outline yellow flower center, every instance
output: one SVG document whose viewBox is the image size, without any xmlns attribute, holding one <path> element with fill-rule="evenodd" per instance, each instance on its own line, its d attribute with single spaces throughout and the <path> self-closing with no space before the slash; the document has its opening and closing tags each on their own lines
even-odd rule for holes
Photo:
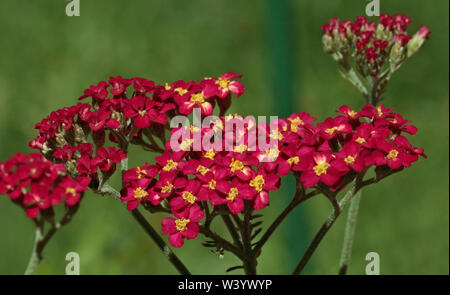
<svg viewBox="0 0 450 295">
<path fill-rule="evenodd" d="M 261 192 L 265 183 L 265 181 L 262 175 L 257 175 L 255 178 L 250 181 L 249 185 L 259 192 Z"/>
<path fill-rule="evenodd" d="M 182 218 L 180 219 L 175 220 L 176 229 L 181 232 L 182 231 L 186 229 L 187 225 L 190 221 L 189 219 Z"/>
<path fill-rule="evenodd" d="M 378 116 L 380 116 L 380 118 L 383 114 L 383 113 L 380 106 L 377 107 Z"/>
<path fill-rule="evenodd" d="M 353 110 L 350 110 L 348 113 L 348 114 L 350 117 L 354 117 L 357 113 Z"/>
<path fill-rule="evenodd" d="M 218 78 L 215 83 L 219 85 L 222 89 L 226 89 L 227 88 L 230 81 L 226 79 L 224 79 Z"/>
<path fill-rule="evenodd" d="M 387 156 L 388 159 L 392 159 L 397 158 L 398 154 L 398 151 L 394 149 L 392 151 L 391 149 Z"/>
<path fill-rule="evenodd" d="M 238 146 L 235 146 L 233 151 L 238 153 L 242 153 L 241 154 L 245 151 L 248 150 L 248 146 L 247 146 L 243 144 L 242 144 Z"/>
<path fill-rule="evenodd" d="M 178 165 L 178 163 L 173 161 L 174 160 L 169 159 L 168 161 L 167 159 L 167 163 L 163 168 L 163 170 L 167 171 L 171 171 L 172 169 L 176 169 Z"/>
<path fill-rule="evenodd" d="M 192 145 L 194 141 L 193 139 L 187 139 L 183 141 L 182 141 L 180 145 L 180 149 L 184 151 L 188 151 Z"/>
<path fill-rule="evenodd" d="M 141 167 L 137 167 L 137 171 L 136 172 L 138 176 L 138 179 L 140 179 L 144 176 L 142 175 L 146 175 L 147 174 L 146 170 L 142 170 Z"/>
<path fill-rule="evenodd" d="M 134 190 L 134 198 L 137 199 L 141 199 L 147 196 L 148 196 L 148 192 L 143 189 L 144 188 L 139 187 L 138 188 Z"/>
<path fill-rule="evenodd" d="M 290 158 L 286 161 L 291 165 L 293 164 L 297 165 L 299 162 L 299 157 L 297 156 L 295 156 Z"/>
<path fill-rule="evenodd" d="M 163 193 L 171 192 L 173 188 L 173 183 L 172 185 L 169 181 L 165 182 L 167 183 L 167 185 L 162 187 L 161 190 L 162 194 Z"/>
<path fill-rule="evenodd" d="M 216 181 L 213 179 L 212 178 L 209 182 L 209 189 L 211 190 L 215 190 L 216 186 Z"/>
<path fill-rule="evenodd" d="M 170 90 L 171 88 L 170 84 L 169 86 L 168 83 L 165 83 L 165 90 Z"/>
<path fill-rule="evenodd" d="M 210 169 L 204 166 L 200 165 L 199 165 L 196 170 L 198 172 L 202 174 L 203 175 L 205 175 L 208 171 L 209 173 Z"/>
<path fill-rule="evenodd" d="M 193 94 L 190 99 L 192 102 L 196 102 L 203 103 L 205 102 L 205 98 L 203 94 L 200 92 L 201 93 Z"/>
<path fill-rule="evenodd" d="M 200 128 L 196 126 L 192 125 L 190 125 L 189 130 L 190 128 L 190 132 L 192 132 L 192 133 L 200 131 Z"/>
<path fill-rule="evenodd" d="M 138 113 L 141 117 L 144 117 L 146 114 L 146 110 L 139 110 Z"/>
<path fill-rule="evenodd" d="M 188 91 L 189 90 L 179 87 L 174 90 L 174 91 L 178 93 L 179 95 L 183 95 L 187 93 Z"/>
<path fill-rule="evenodd" d="M 324 161 L 325 162 L 318 163 L 315 167 L 314 165 L 313 169 L 317 176 L 319 176 L 327 173 L 327 169 L 328 169 L 330 165 L 329 163 Z"/>
<path fill-rule="evenodd" d="M 350 156 L 347 156 L 344 160 L 348 165 L 349 163 L 349 165 L 354 163 L 355 162 L 355 158 L 349 155 Z"/>
<path fill-rule="evenodd" d="M 330 135 L 331 135 L 339 128 L 335 126 L 336 127 L 329 128 L 324 131 L 329 134 Z"/>
<path fill-rule="evenodd" d="M 278 157 L 279 153 L 279 151 L 277 147 L 276 147 L 272 149 L 269 149 L 265 151 L 267 157 L 268 156 L 272 161 L 274 160 Z"/>
<path fill-rule="evenodd" d="M 283 140 L 283 136 L 277 129 L 273 129 L 275 130 L 272 130 L 270 136 L 271 138 L 281 140 L 279 141 Z"/>
<path fill-rule="evenodd" d="M 203 154 L 203 157 L 208 158 L 212 160 L 213 160 L 215 156 L 215 152 L 212 150 L 210 150 Z"/>
<path fill-rule="evenodd" d="M 191 193 L 187 191 L 184 191 L 182 195 L 182 198 L 187 202 L 191 204 L 194 204 L 197 199 L 197 197 Z"/>
<path fill-rule="evenodd" d="M 360 144 L 366 143 L 366 140 L 364 138 L 358 137 L 355 141 Z"/>
<path fill-rule="evenodd" d="M 291 123 L 291 129 L 293 132 L 297 132 L 298 130 L 298 126 L 300 125 L 304 125 L 304 122 L 298 117 L 297 117 L 293 119 L 289 119 L 289 120 Z"/>
<path fill-rule="evenodd" d="M 67 194 L 71 194 L 69 195 L 75 196 L 76 194 L 76 189 L 71 187 L 67 187 L 69 188 L 66 188 L 65 193 Z"/>
<path fill-rule="evenodd" d="M 241 171 L 244 167 L 244 165 L 241 161 L 237 160 L 236 161 L 233 157 L 232 161 L 231 165 L 230 163 L 231 172 L 235 172 L 237 170 Z"/>
<path fill-rule="evenodd" d="M 236 188 L 231 188 L 226 198 L 228 200 L 232 202 L 234 201 L 238 194 L 238 189 Z"/>
</svg>

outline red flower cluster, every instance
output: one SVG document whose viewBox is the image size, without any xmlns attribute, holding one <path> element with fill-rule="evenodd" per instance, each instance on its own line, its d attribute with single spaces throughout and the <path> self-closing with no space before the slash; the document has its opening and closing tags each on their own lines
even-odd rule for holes
<svg viewBox="0 0 450 295">
<path fill-rule="evenodd" d="M 304 113 L 296 114 L 287 119 L 281 119 L 277 122 L 279 127 L 277 133 L 279 138 L 280 154 L 276 161 L 264 164 L 266 171 L 276 171 L 281 175 L 285 175 L 290 171 L 294 171 L 299 175 L 301 183 L 307 188 L 312 187 L 320 183 L 334 189 L 340 185 L 348 173 L 358 173 L 374 165 L 383 167 L 387 169 L 398 169 L 404 167 L 410 167 L 411 163 L 417 161 L 419 155 L 425 157 L 423 149 L 413 147 L 401 133 L 415 134 L 417 129 L 399 115 L 381 105 L 377 107 L 370 105 L 366 105 L 358 112 L 352 110 L 347 106 L 342 106 L 337 112 L 343 114 L 333 118 L 328 118 L 323 122 L 314 126 L 310 124 L 309 116 Z M 301 118 L 308 118 L 307 122 Z"/>
<path fill-rule="evenodd" d="M 53 216 L 53 205 L 60 204 L 64 199 L 66 206 L 73 206 L 77 204 L 84 193 L 88 188 L 89 179 L 79 176 L 76 181 L 66 174 L 64 165 L 60 164 L 55 164 L 47 160 L 39 153 L 33 153 L 26 155 L 19 152 L 5 162 L 0 162 L 0 194 L 7 194 L 13 202 L 24 208 L 28 217 L 33 219 L 37 217 L 40 213 L 46 216 Z"/>
<path fill-rule="evenodd" d="M 414 54 L 421 46 L 430 33 L 430 30 L 423 26 L 421 26 L 418 32 L 413 37 L 407 34 L 406 29 L 412 21 L 407 15 L 397 14 L 393 16 L 385 14 L 380 14 L 378 25 L 374 22 L 368 22 L 366 17 L 358 16 L 354 22 L 346 20 L 340 21 L 336 18 L 331 18 L 328 24 L 322 25 L 323 38 L 323 42 L 327 53 L 336 53 L 347 54 L 352 49 L 357 49 L 355 53 L 357 62 L 363 62 L 367 64 L 378 64 L 378 68 L 382 66 L 388 57 L 394 58 L 394 62 L 399 62 L 407 56 Z"/>
<path fill-rule="evenodd" d="M 66 163 L 68 171 L 71 175 L 86 178 L 89 185 L 94 178 L 94 184 L 98 184 L 98 168 L 103 173 L 103 181 L 107 179 L 116 171 L 116 164 L 120 163 L 122 159 L 125 159 L 126 157 L 122 150 L 114 147 L 101 147 L 96 151 L 96 155 L 93 157 L 93 145 L 90 143 L 83 143 L 76 146 L 65 145 L 57 148 L 53 156 L 54 156 L 56 160 Z"/>
<path fill-rule="evenodd" d="M 142 78 L 125 79 L 120 76 L 111 78 L 108 82 L 102 81 L 96 85 L 91 85 L 79 99 L 92 98 L 92 103 L 82 103 L 55 111 L 38 123 L 35 128 L 39 130 L 39 135 L 29 143 L 30 147 L 41 150 L 48 158 L 53 160 L 52 156 L 56 149 L 65 145 L 72 146 L 87 142 L 88 136 L 92 136 L 93 141 L 97 147 L 104 146 L 106 134 L 112 142 L 118 143 L 120 148 L 125 149 L 124 143 L 129 139 L 135 143 L 143 145 L 142 135 L 150 127 L 153 134 L 161 134 L 168 119 L 178 114 L 189 115 L 195 106 L 201 108 L 203 116 L 211 115 L 216 102 L 223 114 L 231 104 L 231 93 L 240 96 L 244 91 L 243 85 L 239 82 L 232 79 L 241 78 L 241 74 L 227 73 L 218 78 L 206 78 L 200 82 L 191 81 L 187 82 L 179 80 L 171 84 L 157 85 L 152 81 Z"/>
<path fill-rule="evenodd" d="M 121 192 L 121 201 L 126 202 L 129 210 L 134 210 L 142 202 L 148 202 L 148 205 L 157 206 L 162 202 L 169 206 L 174 217 L 163 219 L 163 234 L 170 234 L 169 241 L 175 247 L 182 247 L 185 238 L 191 239 L 196 237 L 199 230 L 198 221 L 203 218 L 206 202 L 215 207 L 227 208 L 231 214 L 237 214 L 243 211 L 245 202 L 249 202 L 256 211 L 269 205 L 269 192 L 278 189 L 280 185 L 280 177 L 293 172 L 306 189 L 320 184 L 335 190 L 348 174 L 355 175 L 373 165 L 391 169 L 397 169 L 410 166 L 420 155 L 425 156 L 422 149 L 414 148 L 401 133 L 405 132 L 413 134 L 418 130 L 399 115 L 381 106 L 366 105 L 359 113 L 346 106 L 341 107 L 337 112 L 342 114 L 334 118 L 329 118 L 315 126 L 310 123 L 316 119 L 305 113 L 293 114 L 289 118 L 273 121 L 265 130 L 268 137 L 277 139 L 277 144 L 264 149 L 260 148 L 257 140 L 252 140 L 248 134 L 257 127 L 253 120 L 245 120 L 245 131 L 238 133 L 226 132 L 220 133 L 222 141 L 218 145 L 213 143 L 206 148 L 192 149 L 197 140 L 203 141 L 210 130 L 223 131 L 225 122 L 241 117 L 235 116 L 222 117 L 207 128 L 194 127 L 173 129 L 172 134 L 184 130 L 193 136 L 179 143 L 181 150 L 173 150 L 173 141 L 167 142 L 166 149 L 162 155 L 156 158 L 156 164 L 152 165 L 147 164 L 126 171 L 123 176 L 124 188 Z M 224 149 L 226 143 L 231 141 L 235 147 L 231 150 Z"/>
</svg>

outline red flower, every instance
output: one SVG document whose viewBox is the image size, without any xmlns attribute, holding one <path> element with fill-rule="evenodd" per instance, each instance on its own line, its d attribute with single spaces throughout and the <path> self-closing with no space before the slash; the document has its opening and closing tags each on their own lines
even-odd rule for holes
<svg viewBox="0 0 450 295">
<path fill-rule="evenodd" d="M 419 31 L 416 33 L 424 39 L 428 39 L 429 34 L 430 36 L 431 31 L 426 27 L 422 25 L 421 27 L 420 25 Z"/>
<path fill-rule="evenodd" d="M 219 205 L 226 204 L 231 212 L 232 214 L 237 214 L 243 211 L 244 207 L 244 200 L 252 200 L 254 196 L 254 191 L 250 187 L 248 183 L 240 182 L 238 178 L 234 178 L 231 183 L 223 180 L 216 180 L 216 189 L 220 194 L 213 194 L 210 200 L 211 205 L 215 206 Z"/>
<path fill-rule="evenodd" d="M 186 185 L 187 179 L 183 177 L 177 177 L 177 171 L 170 172 L 162 171 L 159 175 L 159 179 L 154 186 L 155 192 L 157 192 L 160 198 L 167 198 L 173 195 L 177 191 L 182 190 Z"/>
<path fill-rule="evenodd" d="M 50 208 L 52 204 L 51 199 L 49 193 L 49 187 L 43 185 L 35 182 L 30 185 L 30 192 L 25 193 L 23 203 L 28 206 L 26 209 L 26 213 L 27 217 L 32 218 L 36 218 L 40 211 L 40 210 L 44 210 Z"/>
<path fill-rule="evenodd" d="M 131 182 L 130 185 L 121 191 L 122 196 L 120 198 L 122 202 L 127 202 L 127 207 L 129 211 L 136 209 L 139 205 L 142 200 L 149 198 L 149 193 L 147 189 L 149 184 L 150 184 L 151 180 L 146 178 L 143 178 L 136 181 Z"/>
<path fill-rule="evenodd" d="M 152 179 L 159 173 L 159 169 L 157 165 L 148 165 L 148 163 L 145 163 L 141 166 L 139 166 L 135 168 L 130 169 L 124 172 L 123 177 L 123 182 L 129 182 L 134 180 L 138 180 L 142 178 L 147 178 Z"/>
<path fill-rule="evenodd" d="M 398 31 L 402 32 L 406 31 L 407 28 L 410 23 L 412 23 L 412 21 L 408 16 L 401 14 L 396 14 L 394 15 L 395 19 L 395 27 Z"/>
<path fill-rule="evenodd" d="M 52 204 L 60 204 L 62 196 L 65 198 L 65 202 L 68 206 L 72 206 L 78 203 L 81 197 L 81 193 L 88 190 L 88 185 L 90 182 L 90 178 L 78 177 L 76 181 L 67 175 L 57 186 L 52 193 Z"/>
<path fill-rule="evenodd" d="M 99 110 L 95 112 L 91 112 L 89 115 L 89 126 L 93 131 L 97 131 L 103 128 L 104 127 L 107 120 L 109 118 L 110 112 L 107 111 L 103 109 L 99 109 Z"/>
<path fill-rule="evenodd" d="M 337 154 L 338 157 L 348 166 L 356 172 L 361 172 L 365 167 L 365 160 L 363 155 L 362 154 L 361 150 L 362 150 L 359 144 L 355 142 L 347 142 L 343 147 Z"/>
<path fill-rule="evenodd" d="M 123 79 L 122 76 L 118 76 L 115 78 L 110 76 L 109 83 L 112 87 L 112 88 L 110 91 L 112 95 L 117 96 L 121 95 L 125 92 L 126 88 L 133 82 L 129 79 Z"/>
<path fill-rule="evenodd" d="M 372 63 L 376 62 L 376 60 L 378 56 L 378 55 L 373 48 L 372 49 L 371 47 L 366 49 L 365 54 L 367 61 L 371 62 Z"/>
<path fill-rule="evenodd" d="M 335 137 L 340 134 L 347 133 L 351 133 L 352 129 L 351 125 L 348 123 L 348 119 L 342 116 L 339 116 L 335 118 L 327 118 L 323 123 L 319 123 L 316 128 L 318 128 L 320 133 L 319 133 L 322 138 L 326 140 L 329 140 Z"/>
<path fill-rule="evenodd" d="M 381 23 L 384 27 L 389 29 L 390 31 L 394 26 L 395 22 L 393 17 L 391 15 L 385 14 L 380 14 L 379 19 L 380 25 Z"/>
<path fill-rule="evenodd" d="M 91 158 L 87 155 L 82 155 L 77 161 L 77 169 L 80 174 L 81 175 L 85 176 L 89 176 L 97 174 L 97 171 L 100 160 L 99 158 Z"/>
<path fill-rule="evenodd" d="M 411 36 L 403 34 L 397 34 L 395 35 L 394 36 L 394 41 L 401 46 L 405 46 L 409 41 L 411 38 Z"/>
<path fill-rule="evenodd" d="M 231 92 L 236 95 L 236 98 L 240 96 L 244 93 L 245 89 L 241 82 L 237 81 L 231 81 L 232 79 L 241 78 L 242 76 L 241 74 L 237 74 L 232 72 L 229 72 L 224 74 L 216 80 L 214 81 L 217 87 L 217 96 L 220 98 L 224 98 Z"/>
<path fill-rule="evenodd" d="M 299 132 L 299 129 L 303 129 L 301 128 L 310 125 L 308 124 L 316 120 L 316 118 L 312 117 L 308 113 L 304 112 L 299 112 L 301 113 L 292 114 L 288 119 L 290 122 L 290 130 L 295 133 Z"/>
<path fill-rule="evenodd" d="M 171 217 L 164 218 L 162 221 L 162 235 L 169 235 L 169 243 L 173 246 L 177 248 L 183 246 L 185 238 L 189 239 L 193 239 L 197 237 L 199 230 L 198 221 L 204 218 L 204 213 L 199 206 L 192 206 L 186 211 L 184 216 L 181 216 L 176 219 Z"/>
<path fill-rule="evenodd" d="M 384 51 L 387 47 L 389 44 L 389 42 L 384 40 L 376 40 L 374 41 L 373 42 L 374 48 L 378 51 Z"/>
<path fill-rule="evenodd" d="M 147 97 L 141 96 L 136 96 L 129 100 L 128 102 L 124 107 L 124 113 L 125 117 L 129 118 L 133 118 L 133 121 L 136 127 L 141 128 L 148 128 L 151 124 L 152 118 L 155 114 L 155 110 L 151 108 L 156 104 L 152 100 Z"/>
<path fill-rule="evenodd" d="M 392 114 L 392 109 L 388 109 L 383 106 L 385 105 L 380 104 L 380 105 L 376 107 L 372 105 L 368 104 L 366 104 L 359 113 L 361 116 L 366 117 L 372 119 L 383 119 L 393 115 Z"/>
<path fill-rule="evenodd" d="M 154 82 L 143 78 L 136 77 L 136 78 L 131 79 L 135 90 L 138 95 L 143 95 L 152 91 L 154 87 Z"/>
<path fill-rule="evenodd" d="M 186 154 L 184 151 L 173 152 L 165 151 L 162 155 L 155 158 L 156 161 L 160 166 L 162 170 L 168 172 L 172 171 L 176 171 L 180 162 L 183 160 Z"/>
<path fill-rule="evenodd" d="M 179 112 L 184 115 L 188 115 L 191 114 L 194 108 L 201 108 L 201 116 L 211 116 L 213 112 L 214 102 L 208 98 L 212 97 L 207 93 L 203 90 L 199 91 L 192 91 L 186 99 L 184 96 L 180 96 L 176 101 L 179 107 Z"/>
<path fill-rule="evenodd" d="M 344 116 L 350 120 L 355 120 L 359 119 L 360 116 L 359 113 L 353 110 L 348 106 L 346 105 L 344 105 L 342 106 L 335 112 L 343 114 Z"/>
<path fill-rule="evenodd" d="M 408 155 L 403 148 L 400 147 L 391 142 L 387 142 L 383 140 L 379 140 L 376 145 L 377 149 L 372 153 L 372 157 L 373 163 L 377 166 L 386 165 L 392 169 L 397 169 L 404 166 L 409 167 L 413 159 L 410 157 Z"/>
<path fill-rule="evenodd" d="M 170 200 L 170 205 L 172 209 L 172 213 L 177 217 L 185 215 L 185 211 L 188 210 L 192 206 L 196 205 L 196 202 L 203 201 L 207 200 L 207 195 L 198 195 L 201 185 L 200 181 L 193 179 L 190 180 L 188 180 L 183 190 L 177 193 L 178 196 L 175 197 Z"/>
<path fill-rule="evenodd" d="M 312 187 L 316 185 L 319 181 L 329 186 L 333 186 L 339 179 L 341 175 L 340 170 L 343 170 L 340 162 L 332 160 L 332 156 L 330 152 L 323 152 L 321 153 L 315 153 L 312 157 L 313 161 L 312 165 L 305 170 L 300 177 L 300 180 L 306 188 Z"/>
<path fill-rule="evenodd" d="M 99 161 L 98 165 L 101 171 L 109 171 L 110 169 L 114 170 L 115 168 L 115 164 L 117 164 L 121 162 L 121 160 L 126 158 L 126 156 L 121 149 L 117 149 L 116 147 L 109 146 L 108 149 L 101 147 L 97 150 L 97 157 Z"/>
<path fill-rule="evenodd" d="M 110 86 L 104 81 L 100 81 L 97 85 L 91 85 L 89 89 L 84 90 L 84 94 L 77 99 L 81 100 L 87 97 L 91 97 L 95 99 L 104 100 L 105 100 L 108 94 L 108 90 L 106 89 Z"/>
<path fill-rule="evenodd" d="M 249 185 L 255 192 L 255 196 L 253 204 L 253 208 L 256 210 L 260 210 L 266 207 L 269 203 L 269 195 L 268 191 L 277 190 L 280 184 L 280 177 L 273 173 L 268 173 L 260 168 L 254 177 L 249 181 Z"/>
<path fill-rule="evenodd" d="M 258 158 L 253 155 L 249 153 L 245 153 L 241 154 L 239 153 L 231 152 L 230 154 L 222 158 L 220 164 L 228 169 L 229 176 L 236 176 L 243 181 L 247 181 L 250 179 L 252 170 L 250 166 L 258 166 L 259 162 Z"/>
</svg>

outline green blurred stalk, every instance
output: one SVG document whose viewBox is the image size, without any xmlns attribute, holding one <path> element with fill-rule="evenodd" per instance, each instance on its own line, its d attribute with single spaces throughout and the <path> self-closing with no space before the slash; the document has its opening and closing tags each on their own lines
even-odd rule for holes
<svg viewBox="0 0 450 295">
<path fill-rule="evenodd" d="M 270 66 L 271 80 L 273 84 L 273 94 L 272 98 L 274 102 L 276 114 L 283 117 L 287 117 L 292 113 L 295 108 L 293 81 L 294 73 L 293 65 L 290 23 L 291 18 L 290 15 L 291 8 L 288 0 L 266 0 L 266 16 L 265 20 L 267 25 L 267 38 L 270 55 Z M 285 220 L 287 229 L 290 237 L 286 239 L 286 249 L 288 252 L 288 257 L 291 257 L 292 265 L 286 265 L 289 269 L 294 266 L 296 255 L 299 250 L 306 247 L 307 234 L 306 236 L 307 225 L 302 208 L 298 208 L 289 214 L 292 215 Z M 294 195 L 296 186 L 294 178 L 289 176 L 284 179 L 280 194 L 284 196 L 290 196 Z M 296 84 L 296 89 L 300 86 Z M 286 202 L 291 201 L 286 199 Z"/>
<path fill-rule="evenodd" d="M 350 206 L 348 212 L 345 230 L 344 235 L 344 239 L 339 266 L 339 274 L 343 275 L 347 273 L 348 266 L 351 259 L 351 256 L 354 239 L 359 208 L 361 197 L 361 189 L 354 197 L 350 202 Z"/>
</svg>

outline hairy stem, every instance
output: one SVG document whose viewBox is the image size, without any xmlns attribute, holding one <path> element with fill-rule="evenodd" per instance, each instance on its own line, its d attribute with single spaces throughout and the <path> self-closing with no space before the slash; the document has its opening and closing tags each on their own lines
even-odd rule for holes
<svg viewBox="0 0 450 295">
<path fill-rule="evenodd" d="M 229 215 L 221 215 L 222 218 L 233 240 L 236 245 L 242 249 L 243 246 L 240 239 L 238 232 L 237 232 L 234 224 Z"/>
<path fill-rule="evenodd" d="M 37 267 L 43 258 L 42 253 L 45 247 L 49 241 L 57 231 L 63 226 L 70 222 L 73 216 L 77 211 L 79 207 L 79 202 L 76 206 L 69 207 L 59 222 L 53 223 L 51 227 L 44 236 L 44 220 L 35 221 L 36 227 L 35 240 L 31 256 L 29 262 L 25 271 L 25 275 L 30 275 L 34 273 Z"/>
<path fill-rule="evenodd" d="M 38 252 L 38 245 L 42 239 L 43 238 L 42 229 L 39 227 L 36 228 L 35 236 L 35 240 L 31 256 L 27 267 L 25 271 L 25 275 L 32 275 L 35 271 L 41 260 L 40 256 Z"/>
<path fill-rule="evenodd" d="M 314 238 L 301 258 L 293 272 L 293 274 L 300 274 L 309 261 L 326 234 L 330 229 L 340 215 L 343 209 L 345 209 L 353 197 L 359 190 L 362 186 L 358 177 L 352 186 L 339 203 L 339 209 L 335 208 L 333 210 L 322 226 L 316 234 Z"/>
<path fill-rule="evenodd" d="M 167 245 L 164 241 L 150 224 L 140 212 L 136 209 L 131 212 L 135 219 L 141 226 L 149 236 L 157 245 L 166 257 L 173 265 L 178 271 L 181 275 L 190 275 L 189 271 L 186 267 Z"/>
<path fill-rule="evenodd" d="M 243 239 L 243 247 L 244 261 L 243 259 L 245 273 L 248 275 L 256 275 L 256 269 L 257 261 L 251 246 L 251 229 L 250 216 L 251 218 L 253 208 L 252 208 L 250 203 L 246 202 L 246 206 L 245 206 L 243 226 L 241 232 Z"/>
<path fill-rule="evenodd" d="M 346 226 L 344 236 L 344 240 L 341 255 L 339 266 L 339 274 L 343 275 L 346 274 L 351 257 L 352 249 L 356 227 L 358 213 L 359 205 L 361 198 L 361 189 L 356 194 L 354 198 L 351 200 L 350 205 L 348 212 Z"/>
</svg>

